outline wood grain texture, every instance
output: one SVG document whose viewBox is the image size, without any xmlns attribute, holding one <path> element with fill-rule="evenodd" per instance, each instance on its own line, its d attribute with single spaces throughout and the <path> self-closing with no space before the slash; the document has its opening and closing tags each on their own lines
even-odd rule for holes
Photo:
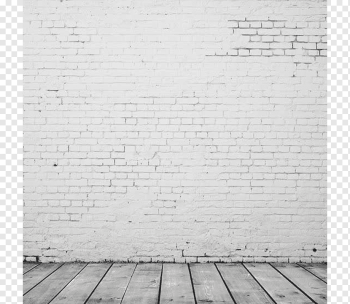
<svg viewBox="0 0 350 304">
<path fill-rule="evenodd" d="M 192 286 L 189 270 L 187 264 L 164 264 L 163 267 L 162 283 L 161 287 L 160 304 L 193 304 L 195 303 Z"/>
<path fill-rule="evenodd" d="M 50 302 L 82 269 L 87 265 L 83 263 L 71 264 L 73 263 L 69 263 L 65 264 L 43 281 L 31 290 L 25 295 L 23 299 L 25 304 L 46 304 Z"/>
<path fill-rule="evenodd" d="M 287 264 L 273 263 L 272 265 L 277 269 L 286 277 L 302 290 L 311 298 L 317 303 L 322 304 L 327 304 L 327 286 L 324 282 L 317 278 L 306 270 L 301 267 L 297 265 Z"/>
<path fill-rule="evenodd" d="M 312 304 L 313 302 L 300 291 L 291 283 L 275 270 L 271 265 L 267 264 L 245 263 L 244 265 L 259 282 L 262 286 L 274 300 L 278 304 Z"/>
<path fill-rule="evenodd" d="M 32 270 L 23 275 L 23 293 L 24 295 L 35 286 L 52 273 L 57 269 L 63 265 L 61 264 L 40 264 Z"/>
<path fill-rule="evenodd" d="M 299 265 L 303 267 L 316 276 L 325 282 L 327 282 L 327 264 L 312 264 L 300 263 Z"/>
<path fill-rule="evenodd" d="M 33 264 L 35 263 L 23 263 L 23 274 L 27 273 L 28 272 L 37 266 L 39 265 L 37 263 Z"/>
<path fill-rule="evenodd" d="M 190 266 L 196 298 L 198 303 L 205 303 L 209 302 L 218 303 L 234 303 L 229 293 L 214 264 L 191 264 Z"/>
<path fill-rule="evenodd" d="M 258 284 L 251 275 L 244 267 L 241 263 L 235 263 L 233 264 L 217 264 L 217 267 L 221 274 L 225 282 L 237 304 L 272 304 L 274 303 L 264 290 Z"/>
<path fill-rule="evenodd" d="M 138 264 L 129 284 L 129 286 L 125 294 L 122 304 L 157 304 L 158 302 L 159 288 L 161 276 L 162 268 L 162 264 Z"/>
<path fill-rule="evenodd" d="M 129 282 L 137 264 L 113 264 L 105 276 L 91 296 L 87 302 L 87 304 L 103 303 L 104 304 L 111 303 L 120 304 Z"/>
<path fill-rule="evenodd" d="M 112 264 L 89 264 L 78 274 L 66 287 L 50 304 L 76 303 L 77 304 L 84 303 L 88 298 L 101 279 L 105 274 L 111 265 Z"/>
</svg>

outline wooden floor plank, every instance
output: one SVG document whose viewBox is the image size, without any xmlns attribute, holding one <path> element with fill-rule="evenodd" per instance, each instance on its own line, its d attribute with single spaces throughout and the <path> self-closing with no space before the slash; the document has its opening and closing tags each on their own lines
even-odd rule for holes
<svg viewBox="0 0 350 304">
<path fill-rule="evenodd" d="M 271 265 L 267 264 L 245 263 L 245 266 L 274 300 L 278 304 L 312 304 L 313 302 L 307 297 L 291 283 L 275 270 Z"/>
<path fill-rule="evenodd" d="M 82 304 L 86 301 L 94 289 L 105 274 L 111 265 L 109 262 L 105 264 L 88 264 L 63 290 L 50 304 L 65 304 L 69 303 Z"/>
<path fill-rule="evenodd" d="M 25 295 L 23 299 L 25 304 L 46 304 L 50 302 L 86 265 L 87 264 L 79 263 L 74 264 L 70 263 L 66 263 L 46 279 L 31 290 Z"/>
<path fill-rule="evenodd" d="M 272 304 L 274 303 L 264 290 L 263 290 L 241 263 L 234 263 L 232 264 L 217 264 L 218 269 L 237 304 Z"/>
<path fill-rule="evenodd" d="M 303 267 L 325 282 L 327 282 L 327 264 L 312 264 L 300 263 L 299 265 Z"/>
<path fill-rule="evenodd" d="M 224 303 L 234 303 L 221 277 L 214 264 L 191 264 L 190 266 L 196 298 L 198 303 L 206 303 L 210 302 L 223 304 Z"/>
<path fill-rule="evenodd" d="M 191 280 L 189 270 L 187 264 L 164 264 L 163 267 L 162 282 L 161 289 L 160 304 L 195 304 Z"/>
<path fill-rule="evenodd" d="M 138 264 L 129 284 L 123 300 L 121 304 L 157 304 L 158 302 L 159 288 L 162 269 L 162 264 Z"/>
<path fill-rule="evenodd" d="M 28 272 L 37 266 L 39 265 L 36 263 L 23 263 L 23 274 L 24 274 Z"/>
<path fill-rule="evenodd" d="M 317 303 L 322 304 L 327 304 L 327 284 L 314 276 L 306 270 L 299 266 L 294 264 L 287 264 L 273 263 L 272 265 L 282 273 L 286 277 L 307 294 L 311 298 Z"/>
<path fill-rule="evenodd" d="M 32 270 L 23 275 L 23 294 L 25 294 L 35 286 L 43 280 L 57 269 L 63 265 L 61 264 L 40 264 Z"/>
<path fill-rule="evenodd" d="M 106 275 L 100 283 L 89 299 L 87 304 L 104 303 L 112 303 L 116 304 L 121 303 L 121 301 L 128 285 L 135 268 L 137 264 L 114 264 L 109 270 Z"/>
</svg>

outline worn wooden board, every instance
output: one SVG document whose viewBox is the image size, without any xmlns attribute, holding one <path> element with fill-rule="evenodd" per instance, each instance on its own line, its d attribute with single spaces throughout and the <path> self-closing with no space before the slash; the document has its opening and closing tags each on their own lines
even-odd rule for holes
<svg viewBox="0 0 350 304">
<path fill-rule="evenodd" d="M 43 280 L 57 269 L 63 265 L 61 264 L 40 264 L 32 270 L 23 275 L 23 294 L 25 294 Z"/>
<path fill-rule="evenodd" d="M 164 264 L 163 267 L 162 282 L 161 287 L 160 304 L 195 304 L 191 280 L 189 270 L 187 264 Z"/>
<path fill-rule="evenodd" d="M 312 264 L 300 263 L 299 265 L 306 269 L 313 274 L 325 282 L 327 282 L 327 264 L 318 264 L 316 263 Z"/>
<path fill-rule="evenodd" d="M 159 288 L 161 276 L 162 268 L 162 264 L 138 264 L 134 273 L 132 277 L 122 302 L 124 304 L 157 304 L 158 302 Z"/>
<path fill-rule="evenodd" d="M 274 303 L 268 295 L 259 285 L 241 263 L 234 263 L 232 264 L 217 264 L 217 267 L 237 304 L 272 304 Z"/>
<path fill-rule="evenodd" d="M 28 272 L 37 266 L 39 265 L 36 263 L 23 263 L 23 274 L 24 274 Z"/>
<path fill-rule="evenodd" d="M 75 303 L 77 304 L 85 302 L 98 284 L 109 268 L 112 264 L 88 264 L 64 289 L 50 304 L 60 304 Z"/>
<path fill-rule="evenodd" d="M 323 304 L 327 304 L 327 284 L 316 277 L 310 273 L 306 270 L 299 266 L 294 264 L 289 264 L 273 263 L 272 265 L 282 273 L 286 277 L 290 280 L 297 286 L 305 293 L 317 303 Z"/>
<path fill-rule="evenodd" d="M 205 303 L 209 302 L 218 303 L 234 303 L 221 277 L 214 264 L 191 264 L 190 266 L 196 298 L 198 303 Z"/>
<path fill-rule="evenodd" d="M 244 263 L 245 266 L 274 300 L 278 304 L 312 304 L 313 302 L 286 279 L 277 271 L 269 264 Z"/>
<path fill-rule="evenodd" d="M 87 265 L 83 263 L 69 263 L 65 264 L 26 294 L 23 299 L 25 304 L 46 304 L 50 302 L 72 279 Z"/>
<path fill-rule="evenodd" d="M 121 303 L 124 294 L 129 283 L 136 266 L 136 264 L 113 264 L 105 276 L 91 296 L 86 304 L 103 303 L 114 303 L 116 304 Z"/>
</svg>

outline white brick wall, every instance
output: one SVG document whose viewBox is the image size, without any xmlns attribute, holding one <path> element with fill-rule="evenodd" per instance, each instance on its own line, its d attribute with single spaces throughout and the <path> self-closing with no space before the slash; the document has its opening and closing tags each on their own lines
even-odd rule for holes
<svg viewBox="0 0 350 304">
<path fill-rule="evenodd" d="M 25 0 L 25 67 L 24 71 L 25 105 L 24 171 L 25 185 L 24 253 L 27 260 L 54 261 L 90 260 L 157 261 L 325 261 L 326 254 L 326 1 L 206 0 L 133 0 Z"/>
</svg>

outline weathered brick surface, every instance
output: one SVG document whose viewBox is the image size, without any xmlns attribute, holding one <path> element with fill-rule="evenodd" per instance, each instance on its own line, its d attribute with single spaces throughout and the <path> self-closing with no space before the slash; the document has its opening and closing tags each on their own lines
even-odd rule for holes
<svg viewBox="0 0 350 304">
<path fill-rule="evenodd" d="M 25 2 L 25 65 L 24 73 L 25 105 L 24 152 L 25 218 L 24 253 L 28 260 L 53 261 L 89 260 L 158 261 L 325 261 L 326 254 L 326 1 L 268 1 L 182 0 L 178 1 L 134 0 L 45 0 L 41 1 L 29 0 Z"/>
</svg>

